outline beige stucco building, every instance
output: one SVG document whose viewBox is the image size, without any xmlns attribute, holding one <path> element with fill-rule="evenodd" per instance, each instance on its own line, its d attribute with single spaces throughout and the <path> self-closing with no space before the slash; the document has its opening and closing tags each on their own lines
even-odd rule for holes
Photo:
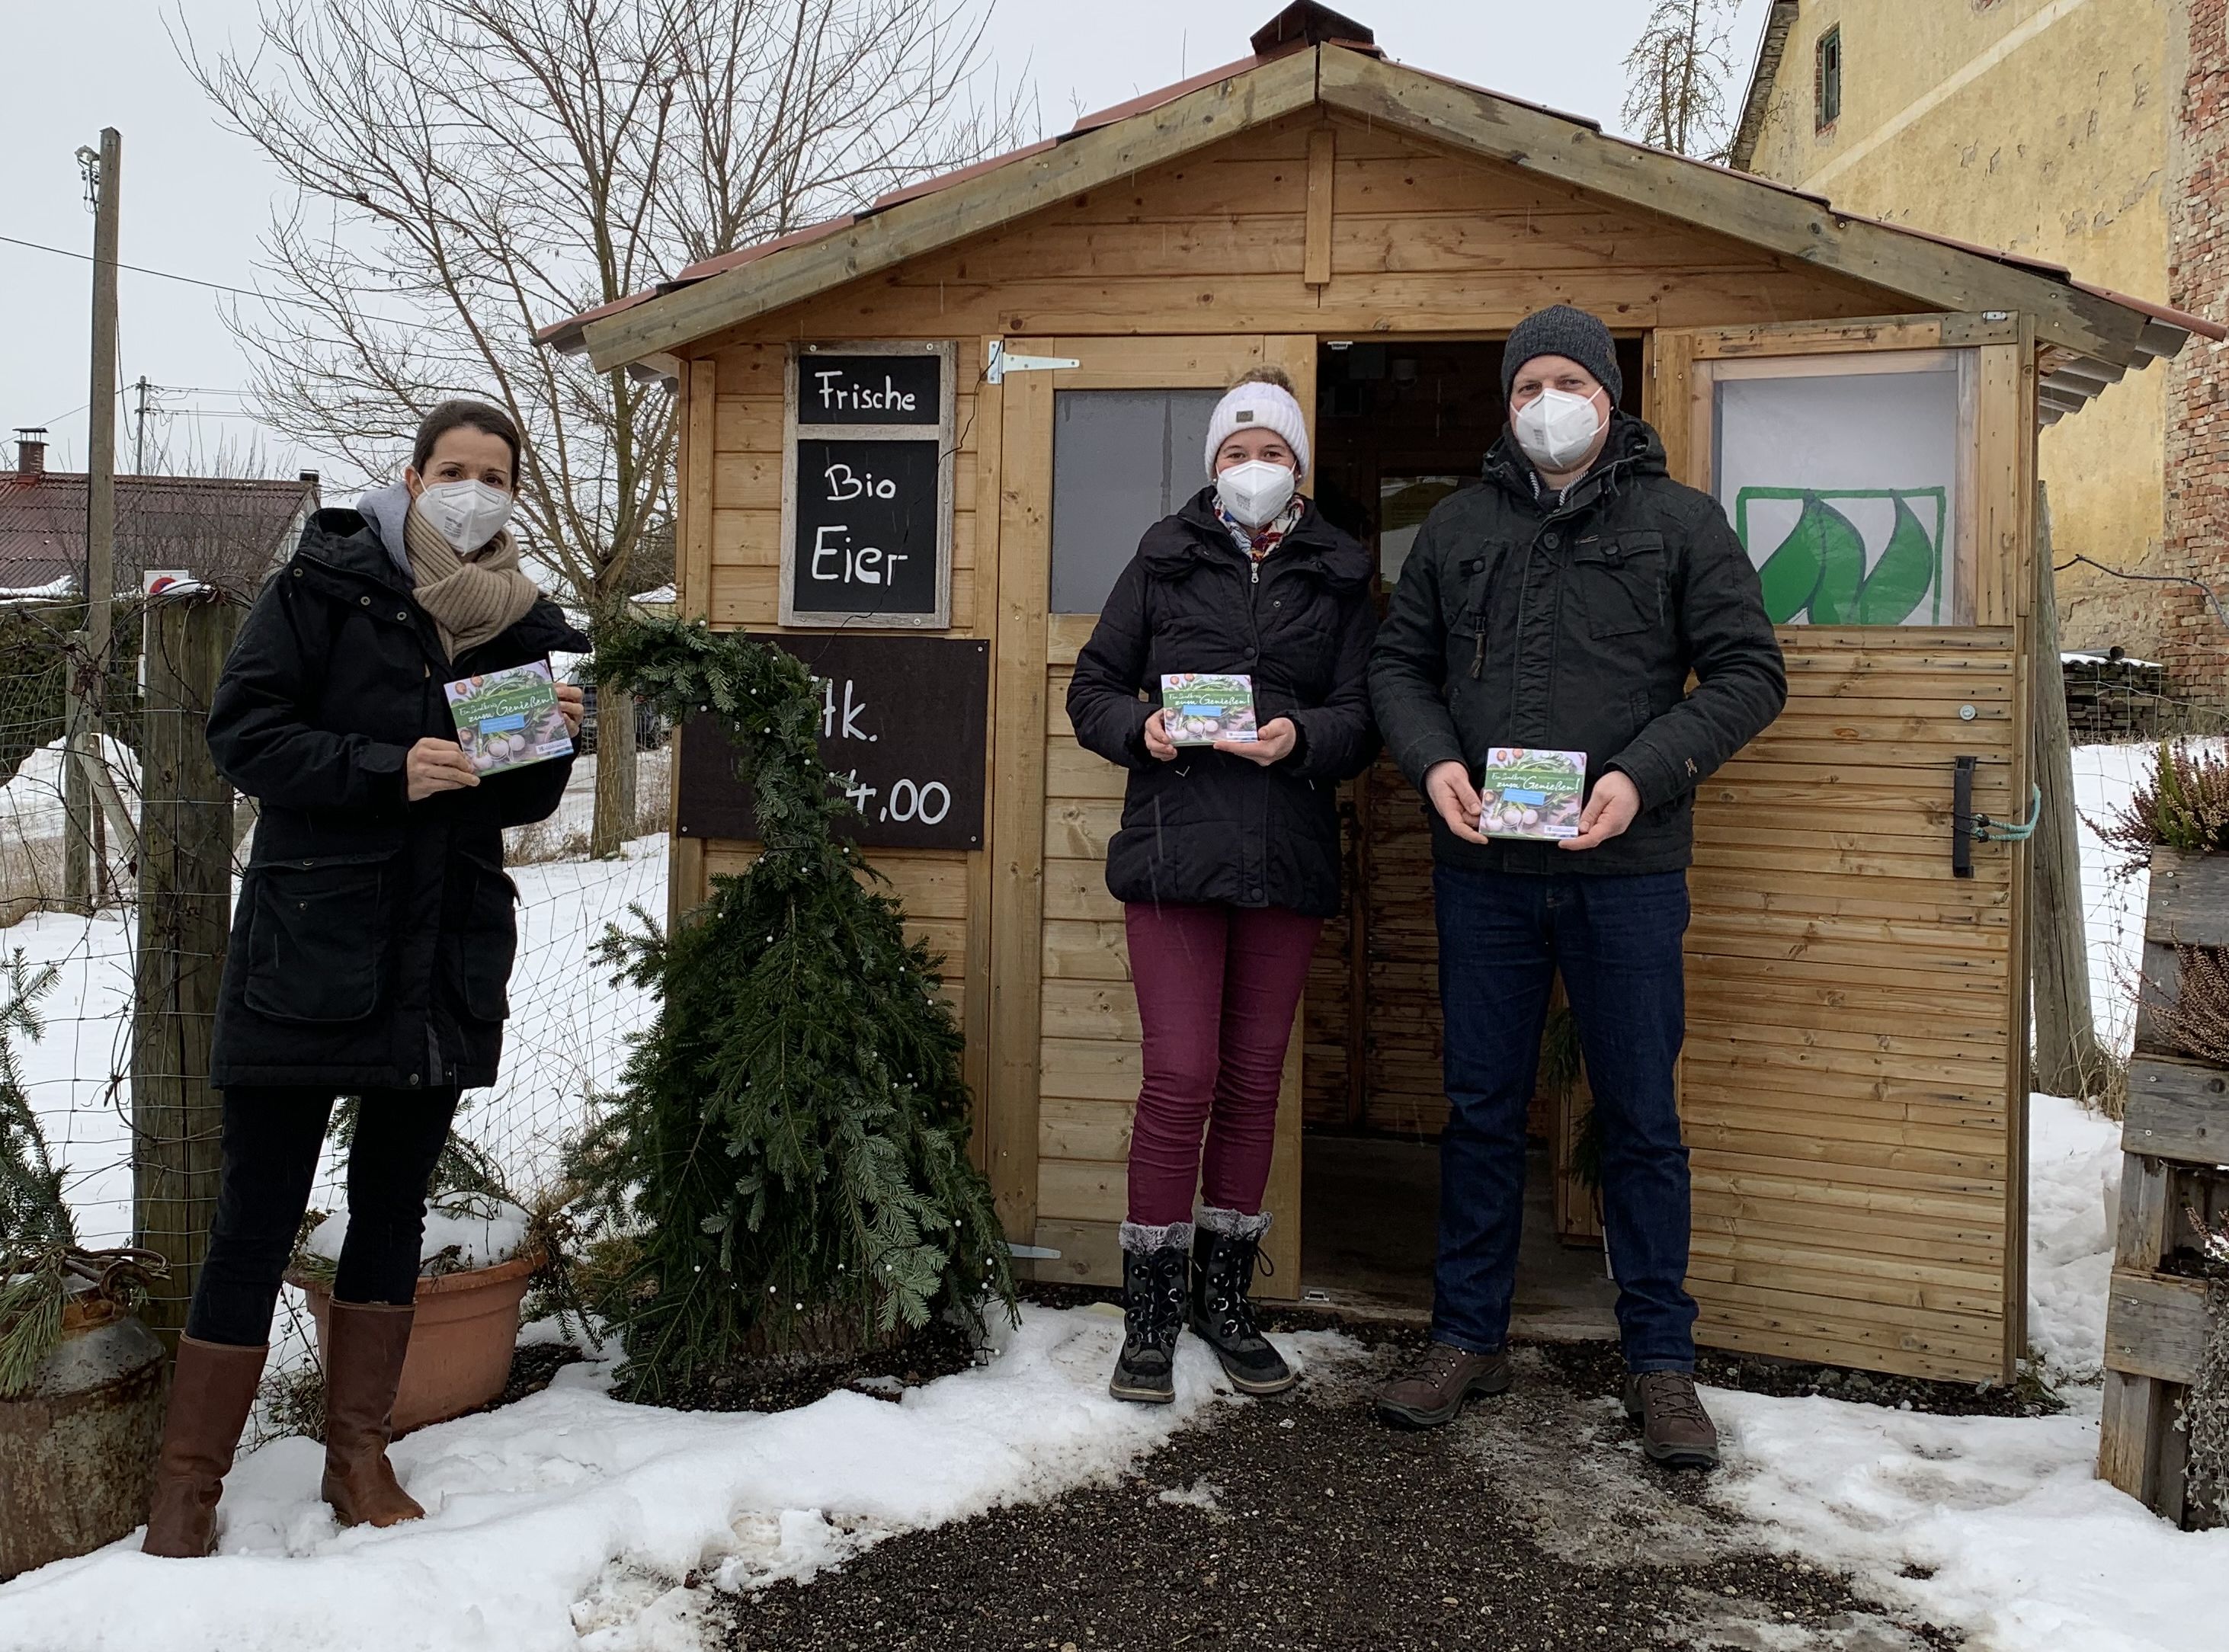
<svg viewBox="0 0 2229 1652">
<path fill-rule="evenodd" d="M 2173 302 L 2171 223 L 2193 0 L 1773 0 L 1731 156 L 1733 165 L 1830 197 L 1836 207 L 2065 266 L 2078 280 L 2156 303 Z M 2173 383 L 2167 373 L 2134 373 L 2105 392 L 2081 418 L 2044 431 L 2040 461 L 2052 506 L 2055 563 L 2082 553 L 2117 569 L 2156 575 L 2169 569 L 2165 474 Z M 2149 659 L 2168 654 L 2174 601 L 2163 587 L 2119 581 L 2078 564 L 2058 575 L 2064 647 L 2121 646 Z"/>
</svg>

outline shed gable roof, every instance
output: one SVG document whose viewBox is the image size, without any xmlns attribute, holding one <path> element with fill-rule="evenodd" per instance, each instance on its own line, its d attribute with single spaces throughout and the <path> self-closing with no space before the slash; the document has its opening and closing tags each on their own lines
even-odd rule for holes
<svg viewBox="0 0 2229 1652">
<path fill-rule="evenodd" d="M 1381 59 L 1371 43 L 1287 45 L 1082 119 L 1070 134 L 890 195 L 866 209 L 690 267 L 671 282 L 545 329 L 542 339 L 562 350 L 587 350 L 600 370 L 640 362 L 1006 224 L 1145 169 L 1176 161 L 1243 132 L 1314 106 L 1337 111 L 1616 200 L 1905 295 L 1932 311 L 2022 311 L 2090 389 L 2060 388 L 2066 411 L 2131 366 L 2176 351 L 2190 331 L 2229 337 L 2212 323 L 2084 286 L 2060 267 L 1834 210 L 1823 197 L 1603 133 L 1597 124 Z"/>
</svg>

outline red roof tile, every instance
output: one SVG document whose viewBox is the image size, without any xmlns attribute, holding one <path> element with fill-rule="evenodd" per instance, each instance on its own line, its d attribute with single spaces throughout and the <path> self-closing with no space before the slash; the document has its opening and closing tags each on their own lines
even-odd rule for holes
<svg viewBox="0 0 2229 1652">
<path fill-rule="evenodd" d="M 136 589 L 144 568 L 183 568 L 215 583 L 249 584 L 262 568 L 291 549 L 299 522 L 317 503 L 316 484 L 296 479 L 126 476 L 116 478 L 116 568 L 118 589 Z M 85 559 L 88 480 L 84 473 L 46 472 L 31 476 L 0 471 L 0 589 L 29 590 L 80 575 Z"/>
</svg>

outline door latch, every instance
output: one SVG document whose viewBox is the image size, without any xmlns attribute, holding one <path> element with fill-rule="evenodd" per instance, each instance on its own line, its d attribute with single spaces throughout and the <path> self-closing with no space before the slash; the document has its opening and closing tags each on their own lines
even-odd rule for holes
<svg viewBox="0 0 2229 1652">
<path fill-rule="evenodd" d="M 1970 878 L 1974 875 L 1970 846 L 1976 842 L 2020 842 L 2031 839 L 2040 820 L 2040 787 L 2032 785 L 2031 807 L 2026 821 L 2000 822 L 1973 809 L 1973 787 L 1977 756 L 1961 755 L 1955 759 L 1952 855 L 1954 877 Z"/>
</svg>

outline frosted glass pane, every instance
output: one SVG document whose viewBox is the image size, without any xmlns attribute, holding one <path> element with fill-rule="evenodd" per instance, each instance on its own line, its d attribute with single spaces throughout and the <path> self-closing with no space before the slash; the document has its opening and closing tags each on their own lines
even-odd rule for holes
<svg viewBox="0 0 2229 1652">
<path fill-rule="evenodd" d="M 1761 575 L 1770 617 L 1776 624 L 1944 625 L 1956 623 L 1956 489 L 1961 441 L 1959 376 L 1954 364 L 1936 370 L 1719 379 L 1716 384 L 1715 492 Z"/>
<path fill-rule="evenodd" d="M 1222 393 L 1208 389 L 1064 390 L 1056 395 L 1050 610 L 1057 614 L 1097 614 L 1148 526 L 1172 511 L 1207 482 L 1203 459 L 1208 424 Z"/>
</svg>

